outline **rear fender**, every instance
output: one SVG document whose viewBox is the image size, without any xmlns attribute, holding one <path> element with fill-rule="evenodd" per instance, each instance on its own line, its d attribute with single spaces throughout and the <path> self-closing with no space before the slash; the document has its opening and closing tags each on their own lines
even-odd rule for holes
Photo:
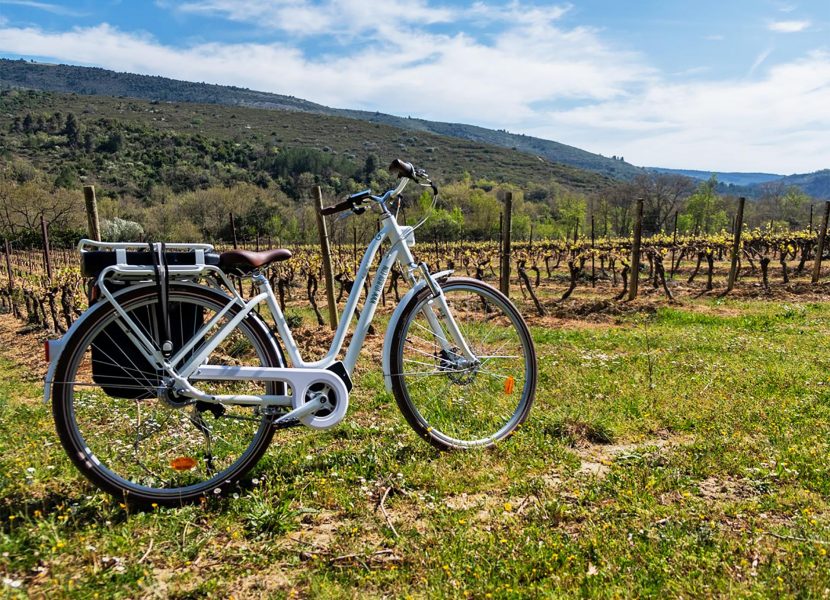
<svg viewBox="0 0 830 600">
<path fill-rule="evenodd" d="M 98 311 L 105 310 L 109 303 L 105 301 L 99 301 L 80 316 L 60 339 L 48 341 L 49 349 L 49 364 L 44 382 L 43 402 L 48 403 L 57 366 L 68 342 L 82 326 L 85 321 L 96 315 Z M 281 366 L 286 364 L 283 352 L 274 335 L 268 335 L 267 339 L 273 344 L 276 355 L 280 360 Z M 156 287 L 151 283 L 146 284 L 137 284 L 128 286 L 114 294 L 113 298 L 119 298 L 122 294 L 133 293 L 138 287 Z M 263 328 L 268 332 L 268 328 L 254 310 L 250 314 L 261 322 Z M 176 286 L 205 287 L 187 283 L 177 283 Z M 228 296 L 228 302 L 234 299 Z"/>
<path fill-rule="evenodd" d="M 79 316 L 73 323 L 61 338 L 54 340 L 48 340 L 48 346 L 49 364 L 45 378 L 44 385 L 43 404 L 48 403 L 51 393 L 51 389 L 57 365 L 68 342 L 79 328 L 90 318 L 98 312 L 105 309 L 109 302 L 99 301 Z M 117 298 L 125 293 L 134 290 L 137 286 L 128 286 L 116 293 L 113 297 Z"/>
</svg>

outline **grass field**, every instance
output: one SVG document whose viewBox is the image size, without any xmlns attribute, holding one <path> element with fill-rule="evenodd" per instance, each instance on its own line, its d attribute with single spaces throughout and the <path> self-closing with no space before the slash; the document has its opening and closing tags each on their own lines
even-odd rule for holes
<svg viewBox="0 0 830 600">
<path fill-rule="evenodd" d="M 0 316 L 0 557 L 0 596 L 133 597 L 420 597 L 489 598 L 568 596 L 830 596 L 830 388 L 828 344 L 830 304 L 782 301 L 700 299 L 598 320 L 530 320 L 540 362 L 538 399 L 526 427 L 494 451 L 440 454 L 414 435 L 383 388 L 376 348 L 363 357 L 347 421 L 328 433 L 294 430 L 279 434 L 248 489 L 195 506 L 135 513 L 92 488 L 72 469 L 57 440 L 48 407 L 41 404 L 39 341 L 15 334 L 18 322 Z"/>
</svg>

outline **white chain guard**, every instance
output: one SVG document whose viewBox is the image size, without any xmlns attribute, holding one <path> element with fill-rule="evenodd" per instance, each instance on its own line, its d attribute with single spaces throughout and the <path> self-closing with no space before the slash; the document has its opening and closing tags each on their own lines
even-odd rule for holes
<svg viewBox="0 0 830 600">
<path fill-rule="evenodd" d="M 326 416 L 319 416 L 312 414 L 300 418 L 300 422 L 306 426 L 315 429 L 328 429 L 333 427 L 343 420 L 348 410 L 348 393 L 343 385 L 344 395 L 337 388 L 333 388 L 335 392 L 335 406 Z M 292 400 L 292 405 L 295 409 L 301 407 L 305 402 L 305 395 L 294 393 Z M 313 386 L 316 382 L 312 382 L 309 386 Z"/>
<path fill-rule="evenodd" d="M 343 380 L 335 373 L 326 369 L 315 369 L 205 365 L 198 368 L 189 378 L 194 381 L 205 380 L 234 380 L 281 381 L 287 383 L 292 391 L 292 408 L 296 409 L 303 405 L 309 388 L 318 383 L 322 383 L 334 390 L 336 399 L 335 406 L 328 415 L 317 417 L 313 414 L 299 418 L 302 424 L 315 429 L 326 429 L 336 426 L 344 417 L 348 408 L 349 393 Z"/>
</svg>

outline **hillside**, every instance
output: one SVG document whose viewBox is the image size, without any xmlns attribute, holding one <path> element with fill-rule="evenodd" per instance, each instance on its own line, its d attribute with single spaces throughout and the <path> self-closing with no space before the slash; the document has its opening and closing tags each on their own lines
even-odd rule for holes
<svg viewBox="0 0 830 600">
<path fill-rule="evenodd" d="M 713 175 L 717 176 L 719 193 L 734 195 L 744 195 L 750 198 L 758 197 L 764 193 L 764 188 L 769 184 L 773 184 L 788 187 L 792 186 L 800 188 L 803 192 L 817 199 L 830 199 L 830 168 L 810 173 L 785 176 L 777 174 L 763 173 L 742 173 L 728 172 L 724 173 L 692 170 L 649 167 L 648 171 L 659 173 L 682 175 L 697 180 L 706 181 Z"/>
<path fill-rule="evenodd" d="M 427 131 L 438 134 L 499 146 L 542 157 L 552 161 L 596 172 L 615 179 L 630 179 L 643 172 L 642 169 L 618 159 L 609 158 L 588 152 L 562 143 L 520 134 L 515 134 L 502 130 L 494 130 L 465 124 L 436 122 L 419 119 L 398 117 L 389 114 L 342 110 L 337 112 L 342 115 L 417 131 Z"/>
<path fill-rule="evenodd" d="M 117 193 L 143 197 L 153 185 L 162 184 L 178 191 L 241 181 L 267 185 L 272 178 L 290 195 L 296 195 L 299 175 L 308 172 L 337 191 L 338 181 L 361 180 L 368 162 L 381 167 L 394 157 L 403 157 L 428 170 L 438 182 L 461 179 L 467 172 L 472 178 L 519 184 L 555 182 L 574 190 L 594 191 L 606 186 L 609 180 L 598 174 L 555 163 L 507 149 L 425 132 L 414 133 L 382 124 L 292 110 L 272 110 L 204 104 L 176 103 L 46 92 L 10 90 L 0 93 L 0 146 L 6 159 L 24 158 L 48 173 L 105 184 Z M 70 141 L 67 120 L 70 112 L 77 121 L 76 139 Z"/>
<path fill-rule="evenodd" d="M 772 182 L 782 179 L 784 176 L 779 174 L 761 173 L 720 172 L 680 169 L 675 169 L 656 167 L 648 167 L 647 169 L 653 172 L 680 175 L 698 180 L 706 181 L 714 174 L 717 178 L 718 182 L 722 184 L 736 186 L 748 186 Z"/>
<path fill-rule="evenodd" d="M 605 157 L 553 141 L 463 124 L 435 122 L 401 117 L 380 113 L 331 108 L 293 97 L 235 87 L 181 81 L 162 77 L 120 73 L 98 68 L 46 64 L 0 59 L 0 86 L 75 93 L 89 95 L 123 96 L 150 100 L 203 103 L 304 112 L 362 120 L 421 133 L 431 133 L 505 148 L 540 157 L 546 160 L 596 172 L 612 178 L 629 179 L 643 171 L 621 160 Z"/>
<path fill-rule="evenodd" d="M 797 186 L 806 193 L 818 199 L 830 199 L 830 169 L 825 169 L 816 172 L 805 174 L 797 174 L 782 178 L 781 183 L 790 186 Z"/>
</svg>

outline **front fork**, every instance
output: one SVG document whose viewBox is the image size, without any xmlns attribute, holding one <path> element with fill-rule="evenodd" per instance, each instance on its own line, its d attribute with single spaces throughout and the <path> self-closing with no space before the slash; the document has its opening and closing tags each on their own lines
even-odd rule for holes
<svg viewBox="0 0 830 600">
<path fill-rule="evenodd" d="M 460 354 L 467 363 L 459 366 L 466 367 L 477 364 L 478 360 L 469 347 L 460 330 L 446 302 L 446 298 L 440 285 L 431 275 L 426 264 L 422 262 L 416 267 L 421 273 L 431 293 L 431 297 L 423 307 L 422 312 L 427 320 L 434 334 L 438 339 L 443 350 L 450 356 Z M 444 317 L 445 331 L 436 313 L 436 309 Z"/>
</svg>

